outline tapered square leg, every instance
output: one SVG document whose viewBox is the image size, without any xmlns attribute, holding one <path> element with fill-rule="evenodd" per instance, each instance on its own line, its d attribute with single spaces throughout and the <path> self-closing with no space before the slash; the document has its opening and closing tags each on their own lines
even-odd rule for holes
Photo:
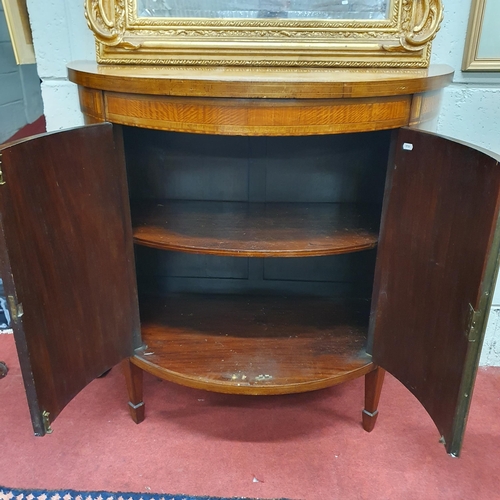
<svg viewBox="0 0 500 500">
<path fill-rule="evenodd" d="M 143 370 L 131 362 L 129 358 L 122 362 L 122 367 L 126 382 L 129 400 L 129 412 L 135 423 L 139 424 L 145 419 L 145 407 L 143 399 Z"/>
<path fill-rule="evenodd" d="M 375 425 L 378 415 L 378 406 L 385 374 L 385 370 L 379 367 L 378 366 L 375 370 L 365 375 L 365 407 L 362 413 L 362 422 L 364 430 L 371 432 Z"/>
</svg>

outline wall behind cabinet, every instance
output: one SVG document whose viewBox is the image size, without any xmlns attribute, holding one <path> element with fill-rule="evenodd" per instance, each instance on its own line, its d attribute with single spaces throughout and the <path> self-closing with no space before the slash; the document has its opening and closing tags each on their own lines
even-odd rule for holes
<svg viewBox="0 0 500 500">
<path fill-rule="evenodd" d="M 6 141 L 24 126 L 37 120 L 43 113 L 43 107 L 36 65 L 25 65 L 17 66 L 3 9 L 0 1 L 0 144 Z"/>
<path fill-rule="evenodd" d="M 460 71 L 471 0 L 445 0 L 445 21 L 434 42 L 432 62 L 448 64 L 456 70 L 455 82 L 445 90 L 440 116 L 436 121 L 427 125 L 428 130 L 476 144 L 500 153 L 500 76 L 493 74 L 465 74 Z M 67 81 L 65 64 L 72 60 L 83 59 L 95 59 L 93 36 L 86 26 L 82 0 L 28 0 L 32 29 L 40 76 L 42 80 L 42 91 L 48 130 L 55 130 L 84 124 L 80 113 L 76 86 Z M 481 361 L 483 365 L 500 365 L 500 285 L 497 287 Z"/>
</svg>

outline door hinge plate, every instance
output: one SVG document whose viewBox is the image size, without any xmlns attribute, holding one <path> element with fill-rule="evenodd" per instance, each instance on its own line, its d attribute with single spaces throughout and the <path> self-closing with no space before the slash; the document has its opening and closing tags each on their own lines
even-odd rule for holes
<svg viewBox="0 0 500 500">
<path fill-rule="evenodd" d="M 22 303 L 17 303 L 15 297 L 9 294 L 8 299 L 9 310 L 10 312 L 12 321 L 14 321 L 14 323 L 17 323 L 19 318 L 23 316 L 24 313 Z"/>
<path fill-rule="evenodd" d="M 2 155 L 0 152 L 0 185 L 4 185 L 6 183 L 4 179 L 4 176 L 2 168 Z"/>
<path fill-rule="evenodd" d="M 469 303 L 469 313 L 466 334 L 466 336 L 469 342 L 477 342 L 480 333 L 478 327 L 479 320 L 481 315 L 480 315 L 479 311 L 475 311 L 472 305 Z"/>
<path fill-rule="evenodd" d="M 42 416 L 43 420 L 43 424 L 44 428 L 46 434 L 51 434 L 53 431 L 50 425 L 50 413 L 46 411 L 43 411 Z"/>
</svg>

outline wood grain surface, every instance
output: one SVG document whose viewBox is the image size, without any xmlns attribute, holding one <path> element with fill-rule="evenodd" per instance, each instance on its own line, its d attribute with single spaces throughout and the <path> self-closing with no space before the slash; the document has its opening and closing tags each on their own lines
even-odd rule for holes
<svg viewBox="0 0 500 500">
<path fill-rule="evenodd" d="M 444 439 L 448 452 L 458 454 L 471 396 L 488 309 L 494 286 L 494 271 L 498 257 L 498 237 L 494 235 L 498 224 L 500 201 L 500 172 L 497 159 L 462 144 L 431 134 L 409 129 L 403 129 L 395 133 L 394 156 L 390 163 L 376 268 L 373 304 L 373 357 L 375 362 L 395 376 L 419 399 L 433 419 Z M 481 313 L 482 326 L 478 324 L 476 332 L 468 332 L 472 322 L 471 310 Z"/>
<path fill-rule="evenodd" d="M 80 86 L 107 91 L 150 95 L 237 98 L 298 99 L 325 99 L 376 97 L 413 94 L 435 90 L 444 87 L 452 81 L 453 69 L 445 65 L 432 65 L 426 69 L 335 69 L 295 68 L 179 67 L 99 65 L 90 61 L 75 61 L 68 65 L 69 80 Z"/>
<path fill-rule="evenodd" d="M 1 164 L 5 184 L 1 185 L 0 205 L 2 238 L 0 266 L 6 293 L 22 303 L 24 314 L 12 322 L 35 432 L 42 436 L 45 432 L 41 412 L 49 412 L 49 421 L 53 421 L 68 402 L 92 380 L 134 352 L 140 344 L 139 313 L 133 259 L 132 233 L 122 145 L 110 123 L 39 136 L 5 147 L 1 152 Z"/>
<path fill-rule="evenodd" d="M 159 298 L 141 297 L 142 337 L 148 348 L 131 359 L 133 363 L 156 376 L 188 386 L 220 392 L 240 394 L 282 394 L 316 390 L 364 375 L 375 368 L 365 350 L 369 301 L 340 301 L 302 297 L 275 297 L 223 295 L 204 295 L 190 294 Z"/>
<path fill-rule="evenodd" d="M 403 95 L 350 99 L 236 99 L 180 97 L 128 94 L 116 92 L 104 92 L 105 119 L 114 123 L 169 131 L 225 135 L 272 136 L 304 136 L 382 130 L 400 127 L 409 123 L 411 109 L 411 95 Z"/>
<path fill-rule="evenodd" d="M 134 243 L 156 248 L 194 253 L 248 257 L 290 257 L 332 255 L 371 249 L 377 245 L 377 230 L 380 210 L 367 205 L 332 203 L 260 203 L 180 201 L 159 200 L 134 204 L 132 208 Z"/>
<path fill-rule="evenodd" d="M 453 71 L 449 66 L 439 65 L 417 70 L 357 69 L 342 70 L 267 68 L 238 68 L 115 66 L 97 65 L 88 61 L 72 62 L 68 68 L 70 80 L 78 84 L 82 111 L 87 117 L 87 122 L 108 121 L 125 125 L 155 129 L 206 134 L 264 136 L 296 136 L 344 133 L 391 129 L 422 121 L 427 116 L 420 112 L 422 105 L 412 106 L 412 97 L 438 91 L 451 82 Z"/>
</svg>

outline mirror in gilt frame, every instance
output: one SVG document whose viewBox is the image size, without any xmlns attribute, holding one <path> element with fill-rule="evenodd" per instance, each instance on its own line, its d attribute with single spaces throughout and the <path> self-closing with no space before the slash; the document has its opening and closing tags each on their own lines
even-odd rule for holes
<svg viewBox="0 0 500 500">
<path fill-rule="evenodd" d="M 333 67 L 400 67 L 404 68 L 427 67 L 430 59 L 430 45 L 438 30 L 442 19 L 442 0 L 85 0 L 85 11 L 89 26 L 96 36 L 97 62 L 111 64 L 270 66 Z"/>
</svg>

